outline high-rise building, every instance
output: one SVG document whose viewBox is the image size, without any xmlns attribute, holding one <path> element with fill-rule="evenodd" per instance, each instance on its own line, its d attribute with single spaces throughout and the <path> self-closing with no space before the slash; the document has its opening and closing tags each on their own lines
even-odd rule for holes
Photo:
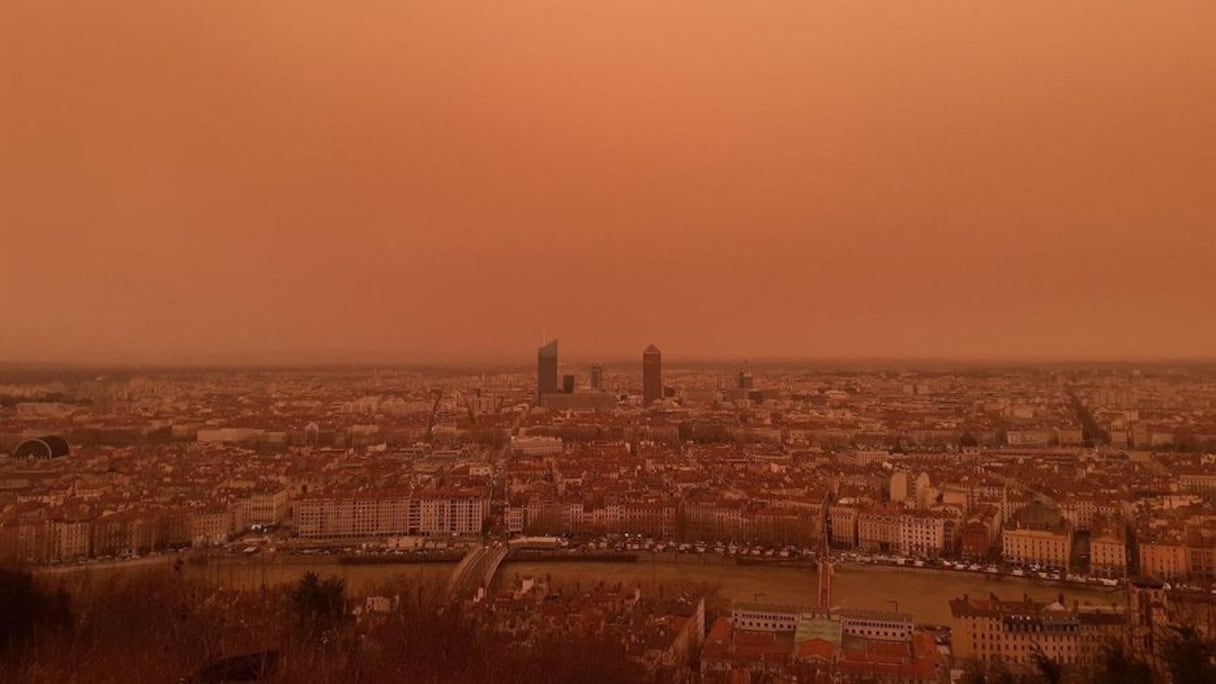
<svg viewBox="0 0 1216 684">
<path fill-rule="evenodd" d="M 592 389 L 598 391 L 603 390 L 603 368 L 602 364 L 597 362 L 598 363 L 593 364 L 590 371 L 590 384 Z"/>
<path fill-rule="evenodd" d="M 651 344 L 643 351 L 643 402 L 648 405 L 662 398 L 663 392 L 661 365 L 661 352 L 655 345 Z"/>
<path fill-rule="evenodd" d="M 574 375 L 568 374 L 563 376 L 562 389 L 563 393 L 570 394 L 574 393 L 576 379 Z"/>
<path fill-rule="evenodd" d="M 548 393 L 556 393 L 558 389 L 558 340 L 555 339 L 538 349 L 537 367 L 538 371 L 537 387 L 538 403 L 541 396 Z"/>
<path fill-rule="evenodd" d="M 749 390 L 754 388 L 754 377 L 750 371 L 744 370 L 739 372 L 737 379 L 737 389 Z"/>
</svg>

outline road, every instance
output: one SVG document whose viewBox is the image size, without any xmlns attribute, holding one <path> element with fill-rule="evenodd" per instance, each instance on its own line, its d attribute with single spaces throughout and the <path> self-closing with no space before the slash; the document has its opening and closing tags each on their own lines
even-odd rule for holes
<svg viewBox="0 0 1216 684">
<path fill-rule="evenodd" d="M 489 500 L 489 511 L 493 514 L 496 510 L 494 505 L 497 497 L 504 506 L 507 502 L 506 491 L 507 482 L 499 480 L 505 470 L 506 457 L 510 451 L 510 438 L 516 435 L 530 411 L 530 405 L 517 416 L 508 433 L 508 442 L 489 457 L 490 465 L 494 474 L 491 485 Z M 497 491 L 502 488 L 501 494 Z"/>
<path fill-rule="evenodd" d="M 1095 444 L 1110 445 L 1110 436 L 1096 421 L 1089 410 L 1081 401 L 1073 390 L 1069 389 L 1066 393 L 1069 398 L 1072 408 L 1082 426 L 1084 438 Z"/>
<path fill-rule="evenodd" d="M 453 572 L 448 584 L 448 595 L 454 599 L 472 598 L 479 588 L 487 588 L 502 561 L 506 558 L 509 548 L 505 543 L 486 546 L 479 546 L 472 549 L 458 565 Z"/>
</svg>

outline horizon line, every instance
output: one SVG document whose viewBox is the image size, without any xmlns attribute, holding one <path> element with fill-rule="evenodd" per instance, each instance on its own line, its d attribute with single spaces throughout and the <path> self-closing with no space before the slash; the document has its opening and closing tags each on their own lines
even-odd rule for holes
<svg viewBox="0 0 1216 684">
<path fill-rule="evenodd" d="M 106 369 L 110 368 L 164 370 L 221 369 L 388 368 L 497 367 L 532 367 L 536 362 L 527 358 L 492 358 L 482 355 L 471 355 L 466 359 L 420 359 L 416 360 L 377 358 L 355 360 L 338 358 L 272 359 L 222 359 L 210 360 L 188 359 L 180 361 L 144 360 L 0 360 L 0 370 Z M 683 365 L 721 365 L 832 364 L 981 365 L 985 366 L 1044 365 L 1211 364 L 1216 363 L 1216 356 L 1179 355 L 1175 356 L 1105 356 L 1085 357 L 1069 355 L 1052 356 L 1042 355 L 940 356 L 858 355 L 756 356 L 694 355 L 671 358 L 664 355 L 664 363 L 676 367 Z M 624 365 L 641 363 L 639 355 L 580 355 L 560 361 L 560 365 Z"/>
</svg>

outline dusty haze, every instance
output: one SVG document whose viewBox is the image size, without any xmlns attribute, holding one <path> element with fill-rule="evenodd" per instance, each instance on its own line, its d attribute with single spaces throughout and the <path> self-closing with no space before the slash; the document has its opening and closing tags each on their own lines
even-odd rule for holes
<svg viewBox="0 0 1216 684">
<path fill-rule="evenodd" d="M 151 361 L 528 359 L 544 332 L 561 338 L 563 355 L 636 355 L 652 340 L 670 357 L 858 356 L 1099 358 L 1214 355 L 1216 336 L 1216 2 L 1173 2 L 669 2 L 61 2 L 9 0 L 0 7 L 0 305 L 8 333 L 0 337 L 1 360 Z"/>
</svg>

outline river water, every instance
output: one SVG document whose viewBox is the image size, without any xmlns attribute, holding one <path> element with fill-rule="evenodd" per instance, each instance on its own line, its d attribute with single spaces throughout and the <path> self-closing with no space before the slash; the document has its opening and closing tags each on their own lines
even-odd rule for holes
<svg viewBox="0 0 1216 684">
<path fill-rule="evenodd" d="M 739 565 L 727 562 L 658 561 L 630 563 L 604 562 L 506 562 L 499 571 L 499 583 L 526 576 L 547 577 L 553 586 L 563 588 L 587 587 L 602 581 L 640 587 L 647 592 L 708 585 L 717 587 L 723 596 L 732 600 L 815 605 L 817 589 L 816 571 L 812 568 L 766 565 Z M 1039 601 L 1055 600 L 1062 592 L 1066 601 L 1107 605 L 1126 601 L 1123 591 L 1040 582 L 1023 578 L 946 571 L 847 564 L 837 566 L 833 576 L 832 606 L 881 610 L 897 609 L 912 613 L 919 623 L 946 624 L 950 619 L 948 601 L 964 594 L 979 595 L 992 592 L 1010 600 L 1026 594 Z M 293 583 L 310 570 L 323 576 L 337 575 L 345 579 L 351 592 L 359 594 L 405 585 L 429 592 L 441 590 L 455 564 L 340 565 L 322 558 L 305 560 L 297 558 L 290 562 L 258 562 L 241 558 L 184 567 L 184 574 L 227 587 L 249 589 Z"/>
</svg>

